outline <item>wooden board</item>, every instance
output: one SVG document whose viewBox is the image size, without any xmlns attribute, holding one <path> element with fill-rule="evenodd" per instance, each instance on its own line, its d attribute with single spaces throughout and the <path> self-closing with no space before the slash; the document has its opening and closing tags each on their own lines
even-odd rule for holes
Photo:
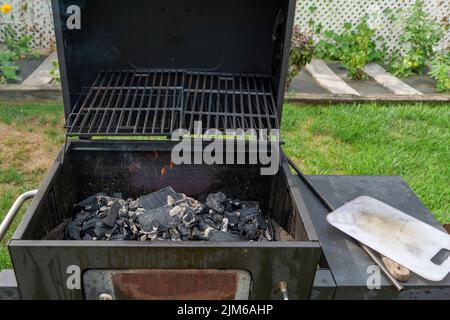
<svg viewBox="0 0 450 320">
<path fill-rule="evenodd" d="M 56 52 L 52 52 L 54 53 L 50 54 L 34 72 L 23 81 L 22 85 L 34 87 L 48 84 L 53 80 L 49 73 L 52 67 L 52 61 L 57 59 L 57 55 Z"/>
<path fill-rule="evenodd" d="M 290 102 L 314 104 L 332 103 L 375 102 L 404 103 L 402 102 L 415 103 L 429 102 L 438 103 L 450 103 L 450 94 L 403 95 L 387 94 L 389 95 L 374 95 L 360 96 L 350 95 L 328 94 L 316 94 L 304 93 L 290 92 L 285 95 L 286 101 Z"/>
<path fill-rule="evenodd" d="M 364 71 L 367 75 L 371 77 L 378 83 L 383 86 L 397 95 L 422 95 L 424 94 L 410 86 L 391 74 L 387 72 L 379 65 L 375 63 L 370 63 L 365 66 Z"/>
<path fill-rule="evenodd" d="M 310 64 L 305 66 L 306 69 L 317 82 L 321 86 L 329 91 L 334 94 L 345 95 L 350 95 L 361 96 L 356 90 L 351 87 L 344 81 L 335 73 L 330 69 L 324 61 L 317 59 L 313 59 Z"/>
</svg>

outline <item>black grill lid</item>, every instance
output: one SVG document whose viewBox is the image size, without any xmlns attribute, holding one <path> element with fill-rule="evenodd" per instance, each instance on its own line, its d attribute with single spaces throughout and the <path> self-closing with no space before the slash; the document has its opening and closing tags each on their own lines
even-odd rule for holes
<svg viewBox="0 0 450 320">
<path fill-rule="evenodd" d="M 66 118 L 69 135 L 166 135 L 179 128 L 185 128 L 192 132 L 194 121 L 202 121 L 202 129 L 271 129 L 279 127 L 284 94 L 285 78 L 288 65 L 289 47 L 296 1 L 286 0 L 183 0 L 134 0 L 125 2 L 114 0 L 52 0 Z M 75 5 L 80 8 L 80 29 L 68 27 L 67 21 L 72 21 L 77 12 Z"/>
</svg>

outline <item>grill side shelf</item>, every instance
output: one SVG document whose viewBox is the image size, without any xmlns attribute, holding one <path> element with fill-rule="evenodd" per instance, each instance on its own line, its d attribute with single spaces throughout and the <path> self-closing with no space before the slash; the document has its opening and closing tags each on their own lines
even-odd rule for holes
<svg viewBox="0 0 450 320">
<path fill-rule="evenodd" d="M 92 86 L 86 94 L 81 96 L 74 110 L 67 119 L 68 136 L 148 136 L 169 135 L 180 127 L 194 134 L 194 123 L 201 120 L 203 132 L 213 127 L 222 131 L 229 129 L 278 129 L 279 125 L 270 77 L 264 75 L 197 72 L 174 70 L 153 70 L 151 71 L 103 71 L 98 74 Z"/>
</svg>

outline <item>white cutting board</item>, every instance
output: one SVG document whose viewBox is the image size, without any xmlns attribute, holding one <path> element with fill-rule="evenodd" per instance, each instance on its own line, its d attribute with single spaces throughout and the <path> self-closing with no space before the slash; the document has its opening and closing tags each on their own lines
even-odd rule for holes
<svg viewBox="0 0 450 320">
<path fill-rule="evenodd" d="M 426 279 L 433 281 L 442 281 L 450 271 L 450 257 L 439 266 L 431 261 L 442 249 L 450 250 L 450 235 L 434 228 L 374 198 L 363 196 L 351 201 L 328 215 L 327 220 L 330 224 L 381 254 L 404 266 L 413 272 Z"/>
</svg>

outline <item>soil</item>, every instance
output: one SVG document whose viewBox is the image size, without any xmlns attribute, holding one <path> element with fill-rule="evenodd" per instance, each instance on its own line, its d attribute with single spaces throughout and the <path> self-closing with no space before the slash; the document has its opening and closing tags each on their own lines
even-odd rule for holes
<svg viewBox="0 0 450 320">
<path fill-rule="evenodd" d="M 16 164 L 24 169 L 25 172 L 30 173 L 36 170 L 46 171 L 50 166 L 54 160 L 59 150 L 59 148 L 49 143 L 42 134 L 37 134 L 36 132 L 20 131 L 13 126 L 0 123 L 0 146 L 2 162 L 0 166 L 8 166 L 12 164 Z"/>
</svg>

